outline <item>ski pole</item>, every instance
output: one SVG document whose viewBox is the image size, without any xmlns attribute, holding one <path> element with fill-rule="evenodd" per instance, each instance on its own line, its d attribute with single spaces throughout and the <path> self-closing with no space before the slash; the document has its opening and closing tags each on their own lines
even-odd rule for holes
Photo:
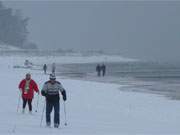
<svg viewBox="0 0 180 135">
<path fill-rule="evenodd" d="M 67 122 L 66 113 L 66 105 L 64 100 L 64 112 L 65 120 L 65 124 L 63 125 L 67 126 Z"/>
<path fill-rule="evenodd" d="M 42 112 L 40 124 L 40 128 L 42 126 L 43 116 L 44 114 L 46 101 L 44 101 L 43 111 Z"/>
<path fill-rule="evenodd" d="M 19 109 L 20 104 L 21 94 L 20 92 L 18 99 L 17 110 L 17 114 Z"/>
<path fill-rule="evenodd" d="M 38 95 L 37 104 L 35 112 L 39 111 L 38 110 L 39 100 L 39 93 Z"/>
</svg>

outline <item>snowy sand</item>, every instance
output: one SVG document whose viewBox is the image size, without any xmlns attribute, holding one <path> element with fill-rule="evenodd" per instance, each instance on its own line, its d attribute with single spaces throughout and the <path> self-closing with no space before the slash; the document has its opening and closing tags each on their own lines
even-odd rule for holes
<svg viewBox="0 0 180 135">
<path fill-rule="evenodd" d="M 24 77 L 25 73 L 30 72 L 26 69 L 17 69 L 12 67 L 16 64 L 23 64 L 25 58 L 17 57 L 1 57 L 0 72 L 1 91 L 0 98 L 0 134 L 41 134 L 45 135 L 54 134 L 75 134 L 79 135 L 100 134 L 133 134 L 168 134 L 170 135 L 175 134 L 180 135 L 180 101 L 168 100 L 166 98 L 151 94 L 146 94 L 131 92 L 124 92 L 120 91 L 121 85 L 102 83 L 84 81 L 58 78 L 58 80 L 62 82 L 67 91 L 67 95 L 68 101 L 66 102 L 68 126 L 64 126 L 64 117 L 63 102 L 61 102 L 61 125 L 60 129 L 49 128 L 45 128 L 45 117 L 41 128 L 40 123 L 42 111 L 44 103 L 44 98 L 40 96 L 40 102 L 38 112 L 30 116 L 27 112 L 23 116 L 20 109 L 18 113 L 16 111 L 19 92 L 17 87 L 20 80 Z M 48 78 L 48 76 L 44 75 L 39 71 L 31 70 L 32 77 L 39 85 L 40 90 L 43 84 Z M 41 60 L 41 64 L 49 59 L 43 57 L 39 58 L 35 58 L 30 59 L 37 64 Z M 56 61 L 74 62 L 69 58 L 64 59 L 60 58 Z M 35 111 L 36 107 L 37 95 L 35 95 L 33 106 Z M 81 62 L 86 61 L 82 58 L 78 58 Z"/>
</svg>

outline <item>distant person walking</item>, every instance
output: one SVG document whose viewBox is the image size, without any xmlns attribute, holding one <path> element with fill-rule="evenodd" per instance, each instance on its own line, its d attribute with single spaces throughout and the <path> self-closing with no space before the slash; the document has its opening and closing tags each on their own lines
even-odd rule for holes
<svg viewBox="0 0 180 135">
<path fill-rule="evenodd" d="M 56 64 L 54 62 L 52 65 L 52 73 L 55 74 L 56 66 Z"/>
<path fill-rule="evenodd" d="M 106 65 L 104 64 L 102 64 L 101 69 L 103 77 L 106 75 Z"/>
<path fill-rule="evenodd" d="M 45 75 L 47 72 L 47 65 L 45 63 L 43 67 L 44 73 Z"/>
<path fill-rule="evenodd" d="M 63 100 L 66 101 L 66 92 L 64 88 L 63 87 L 60 82 L 56 81 L 56 78 L 54 74 L 50 74 L 49 81 L 45 82 L 45 83 L 41 92 L 42 96 L 45 96 L 46 100 L 46 124 L 49 128 L 51 125 L 51 114 L 53 107 L 54 109 L 54 128 L 58 128 L 60 123 L 59 113 L 60 111 L 60 106 L 59 108 L 60 102 L 59 104 L 60 97 L 59 93 L 61 92 L 62 96 L 63 96 Z"/>
<path fill-rule="evenodd" d="M 101 74 L 101 66 L 98 64 L 96 67 L 97 76 L 99 76 L 100 78 Z"/>
<path fill-rule="evenodd" d="M 32 102 L 34 95 L 34 91 L 38 93 L 39 94 L 38 86 L 37 85 L 35 81 L 31 79 L 31 74 L 29 73 L 27 73 L 25 79 L 22 80 L 19 85 L 19 89 L 21 92 L 22 93 L 23 107 L 22 113 L 26 112 L 25 111 L 25 108 L 28 101 L 29 113 L 32 113 Z"/>
</svg>

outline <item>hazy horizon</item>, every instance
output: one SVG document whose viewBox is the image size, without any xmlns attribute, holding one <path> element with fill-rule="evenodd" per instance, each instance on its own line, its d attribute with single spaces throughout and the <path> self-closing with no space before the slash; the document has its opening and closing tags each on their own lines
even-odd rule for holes
<svg viewBox="0 0 180 135">
<path fill-rule="evenodd" d="M 80 1 L 73 2 L 53 1 L 4 1 L 4 3 L 7 7 L 11 7 L 15 9 L 21 9 L 25 17 L 30 17 L 29 25 L 28 27 L 30 34 L 28 39 L 38 44 L 39 49 L 56 49 L 60 48 L 64 49 L 85 50 L 103 50 L 106 52 L 118 52 L 124 56 L 134 58 L 152 60 L 178 60 L 180 47 L 180 2 L 176 1 L 172 2 L 149 2 L 145 1 L 133 2 L 112 1 L 106 2 L 92 2 L 88 1 L 84 2 Z"/>
</svg>

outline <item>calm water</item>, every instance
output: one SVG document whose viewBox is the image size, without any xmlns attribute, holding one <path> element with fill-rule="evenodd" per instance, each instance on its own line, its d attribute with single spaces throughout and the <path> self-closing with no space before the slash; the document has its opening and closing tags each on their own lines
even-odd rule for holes
<svg viewBox="0 0 180 135">
<path fill-rule="evenodd" d="M 125 62 L 121 63 L 106 63 L 107 69 L 107 73 L 105 77 L 97 77 L 95 69 L 97 64 L 98 63 L 76 64 L 57 65 L 57 75 L 73 78 L 85 80 L 95 81 L 102 82 L 117 83 L 122 85 L 124 86 L 120 89 L 123 91 L 132 91 L 147 92 L 151 93 L 164 95 L 172 99 L 180 99 L 180 63 L 165 63 L 145 62 Z"/>
</svg>

